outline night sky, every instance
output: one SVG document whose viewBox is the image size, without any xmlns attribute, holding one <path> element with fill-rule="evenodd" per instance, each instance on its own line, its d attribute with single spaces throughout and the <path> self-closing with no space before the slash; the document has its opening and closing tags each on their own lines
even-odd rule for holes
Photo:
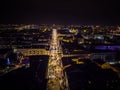
<svg viewBox="0 0 120 90">
<path fill-rule="evenodd" d="M 119 25 L 120 23 L 120 16 L 119 11 L 120 13 L 120 8 L 118 0 L 96 0 L 82 0 L 76 1 L 77 0 L 60 1 L 55 0 L 57 1 L 48 0 L 50 1 L 40 0 L 3 0 L 5 1 L 0 1 L 0 24 L 34 24 L 74 24 L 103 24 L 108 25 L 106 24 L 114 25 L 112 24 Z"/>
</svg>

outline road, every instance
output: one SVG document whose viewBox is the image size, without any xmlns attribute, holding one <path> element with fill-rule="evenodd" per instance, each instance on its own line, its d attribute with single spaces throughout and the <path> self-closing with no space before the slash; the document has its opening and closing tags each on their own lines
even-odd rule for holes
<svg viewBox="0 0 120 90">
<path fill-rule="evenodd" d="M 90 58 L 91 54 L 65 54 L 67 55 L 63 55 L 63 57 L 77 57 L 78 56 L 82 58 Z"/>
<path fill-rule="evenodd" d="M 13 67 L 6 67 L 5 69 L 1 70 L 0 71 L 0 76 L 4 75 L 14 70 L 16 70 L 25 66 L 27 67 L 27 65 L 25 64 L 17 64 Z"/>
<path fill-rule="evenodd" d="M 48 69 L 47 76 L 48 80 L 47 85 L 47 90 L 69 90 L 69 87 L 67 77 L 64 71 L 63 72 L 62 59 L 61 61 L 62 56 L 61 53 L 57 53 L 62 51 L 59 50 L 61 50 L 58 38 L 57 30 L 55 29 L 53 29 L 52 36 L 52 38 L 50 48 L 50 55 L 48 65 Z"/>
</svg>

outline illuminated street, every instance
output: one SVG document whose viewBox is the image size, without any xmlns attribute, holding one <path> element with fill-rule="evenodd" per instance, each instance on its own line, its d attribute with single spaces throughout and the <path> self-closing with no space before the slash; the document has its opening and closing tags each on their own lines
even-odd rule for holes
<svg viewBox="0 0 120 90">
<path fill-rule="evenodd" d="M 48 77 L 47 90 L 69 90 L 68 83 L 67 84 L 67 79 L 63 71 L 63 68 L 61 60 L 61 54 L 58 54 L 59 50 L 60 52 L 59 41 L 57 37 L 57 30 L 55 29 L 53 29 L 52 36 L 51 44 L 50 49 L 50 56 L 48 66 Z"/>
</svg>

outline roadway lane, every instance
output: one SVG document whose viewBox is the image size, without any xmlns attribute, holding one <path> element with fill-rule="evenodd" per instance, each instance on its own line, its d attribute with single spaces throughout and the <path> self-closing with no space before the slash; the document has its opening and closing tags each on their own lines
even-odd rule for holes
<svg viewBox="0 0 120 90">
<path fill-rule="evenodd" d="M 63 71 L 62 60 L 61 62 L 62 55 L 57 52 L 62 52 L 59 50 L 61 50 L 59 46 L 60 46 L 59 43 L 57 31 L 58 30 L 54 29 L 53 28 L 52 37 L 50 48 L 50 54 L 48 66 L 48 72 L 47 76 L 48 80 L 47 86 L 47 90 L 69 90 L 68 84 L 67 81 L 66 75 Z"/>
</svg>

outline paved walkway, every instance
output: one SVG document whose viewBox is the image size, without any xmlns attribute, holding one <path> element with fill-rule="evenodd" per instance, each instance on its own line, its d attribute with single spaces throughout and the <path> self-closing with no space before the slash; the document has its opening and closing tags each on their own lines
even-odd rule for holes
<svg viewBox="0 0 120 90">
<path fill-rule="evenodd" d="M 55 29 L 53 29 L 52 36 L 51 44 L 50 49 L 50 54 L 48 66 L 48 77 L 47 90 L 69 90 L 68 87 L 68 83 L 66 83 L 67 81 L 67 79 L 63 71 L 63 68 L 61 58 L 62 58 L 60 54 L 57 52 L 62 52 L 60 51 L 61 49 L 60 48 L 59 41 L 57 37 L 57 30 Z"/>
</svg>

